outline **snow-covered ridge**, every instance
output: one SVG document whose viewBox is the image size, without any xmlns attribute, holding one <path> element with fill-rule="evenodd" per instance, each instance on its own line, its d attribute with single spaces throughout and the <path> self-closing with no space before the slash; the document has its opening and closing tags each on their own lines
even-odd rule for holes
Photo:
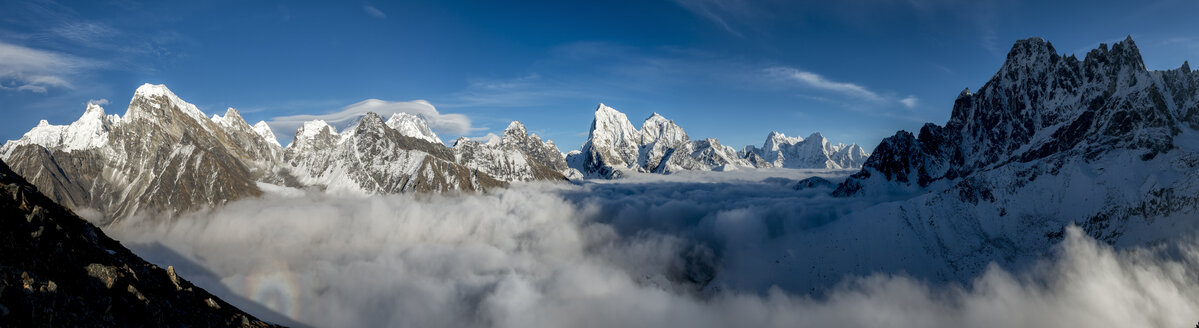
<svg viewBox="0 0 1199 328">
<path fill-rule="evenodd" d="M 858 145 L 831 144 L 818 133 L 813 134 L 807 142 L 802 138 L 789 138 L 779 132 L 770 132 L 762 150 L 749 145 L 740 153 L 730 147 L 722 145 L 716 140 L 711 138 L 692 141 L 683 128 L 658 113 L 651 114 L 643 123 L 641 129 L 635 129 L 624 113 L 602 103 L 597 107 L 588 140 L 579 152 L 566 155 L 571 166 L 590 177 L 608 178 L 620 175 L 621 171 L 668 173 L 684 170 L 728 170 L 744 167 L 831 168 L 859 168 L 868 156 Z"/>
<path fill-rule="evenodd" d="M 269 143 L 271 143 L 276 146 L 282 147 L 277 138 L 268 124 L 264 121 L 258 121 L 252 128 L 256 133 Z"/>
<path fill-rule="evenodd" d="M 416 115 L 402 112 L 393 114 L 386 122 L 386 125 L 399 132 L 403 135 L 420 139 L 439 144 L 443 144 L 443 142 L 428 126 L 426 120 Z"/>
<path fill-rule="evenodd" d="M 99 105 L 89 103 L 83 115 L 74 122 L 68 125 L 51 125 L 45 120 L 41 120 L 37 126 L 26 133 L 19 140 L 9 140 L 0 150 L 0 154 L 7 158 L 9 153 L 17 146 L 29 144 L 38 145 L 48 148 L 70 152 L 70 151 L 91 149 L 103 146 L 108 140 L 108 133 L 114 125 L 119 124 L 122 119 L 117 115 L 106 115 L 104 109 Z"/>
<path fill-rule="evenodd" d="M 155 85 L 146 83 L 136 89 L 134 96 L 134 102 L 139 98 L 148 98 L 152 99 L 161 97 L 165 97 L 169 104 L 182 110 L 184 114 L 197 120 L 202 121 L 206 120 L 205 114 L 194 105 L 184 101 L 162 84 Z M 127 111 L 125 117 L 130 119 L 141 118 L 141 115 L 134 111 Z M 157 103 L 151 102 L 156 107 Z M 136 108 L 131 106 L 130 109 Z"/>
<path fill-rule="evenodd" d="M 858 144 L 832 144 L 819 132 L 814 132 L 806 138 L 796 137 L 788 137 L 782 133 L 771 131 L 760 149 L 751 145 L 744 148 L 742 155 L 749 157 L 751 153 L 770 163 L 774 167 L 797 168 L 828 168 L 833 169 L 856 168 L 861 167 L 869 156 Z"/>
</svg>

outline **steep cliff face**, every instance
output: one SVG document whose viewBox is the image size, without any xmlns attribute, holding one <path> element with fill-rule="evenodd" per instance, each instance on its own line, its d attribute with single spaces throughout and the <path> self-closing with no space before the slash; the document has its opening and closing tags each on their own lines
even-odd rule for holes
<svg viewBox="0 0 1199 328">
<path fill-rule="evenodd" d="M 1057 54 L 1051 44 L 1039 38 L 1017 41 L 999 71 L 975 94 L 966 89 L 956 99 L 950 120 L 943 126 L 927 123 L 917 135 L 901 132 L 883 141 L 862 170 L 838 189 L 840 195 L 854 194 L 879 181 L 920 189 L 942 180 L 953 181 L 980 171 L 990 170 L 1012 163 L 1057 162 L 1076 157 L 1090 162 L 1114 151 L 1132 151 L 1144 162 L 1175 149 L 1174 138 L 1186 128 L 1193 129 L 1196 104 L 1195 74 L 1185 65 L 1178 70 L 1150 72 L 1145 68 L 1138 50 L 1131 38 L 1108 47 L 1104 44 L 1088 53 L 1083 60 Z"/>
<path fill-rule="evenodd" d="M 269 165 L 274 162 L 279 150 L 254 133 L 251 139 L 239 134 L 249 126 L 233 111 L 220 123 L 206 118 L 194 105 L 184 102 L 163 86 L 146 84 L 138 88 L 124 116 L 105 116 L 102 108 L 92 105 L 79 120 L 66 127 L 40 125 L 20 139 L 6 144 L 2 152 L 5 160 L 13 164 L 13 170 L 29 179 L 46 193 L 70 208 L 98 212 L 100 217 L 117 218 L 140 212 L 182 212 L 262 194 L 253 181 L 270 173 Z"/>
<path fill-rule="evenodd" d="M 6 255 L 0 257 L 0 325 L 16 327 L 61 326 L 213 326 L 266 327 L 271 326 L 236 308 L 175 274 L 173 268 L 164 269 L 144 261 L 94 226 L 39 192 L 37 188 L 14 173 L 0 160 L 0 240 L 0 252 Z"/>
<path fill-rule="evenodd" d="M 1141 245 L 1189 231 L 1199 214 L 1199 133 L 1192 122 L 1199 96 L 1194 87 L 1197 75 L 1186 67 L 1167 71 L 1147 72 L 1131 38 L 1111 46 L 1101 45 L 1082 60 L 1056 54 L 1050 43 L 1036 38 L 1016 42 L 1001 69 L 976 93 L 964 90 L 955 101 L 951 118 L 944 126 L 928 123 L 917 134 L 901 131 L 882 141 L 861 170 L 836 187 L 834 195 L 894 200 L 865 210 L 860 217 L 886 218 L 875 223 L 919 240 L 924 252 L 948 265 L 942 275 L 967 276 L 981 272 L 989 262 L 1032 257 L 1061 239 L 1066 228 L 1075 224 L 1093 238 L 1114 245 Z"/>
</svg>

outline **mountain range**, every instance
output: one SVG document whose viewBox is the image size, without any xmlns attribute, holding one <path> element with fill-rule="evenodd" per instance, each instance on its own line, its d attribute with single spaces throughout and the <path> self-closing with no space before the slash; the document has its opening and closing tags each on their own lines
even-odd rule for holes
<svg viewBox="0 0 1199 328">
<path fill-rule="evenodd" d="M 147 84 L 138 87 L 124 115 L 107 114 L 102 106 L 89 104 L 80 119 L 68 125 L 52 125 L 44 120 L 18 140 L 10 140 L 0 148 L 0 157 L 53 199 L 103 224 L 136 213 L 173 215 L 261 194 L 260 183 L 362 195 L 408 192 L 482 191 L 517 182 L 619 177 L 624 172 L 672 173 L 684 170 L 725 170 L 772 167 L 803 168 L 859 168 L 868 156 L 858 145 L 832 145 L 817 133 L 807 139 L 789 138 L 772 131 L 762 149 L 750 146 L 739 152 L 712 138 L 692 141 L 682 128 L 657 113 L 646 120 L 638 131 L 623 113 L 600 103 L 587 141 L 579 151 L 563 154 L 554 143 L 529 132 L 521 122 L 512 122 L 498 139 L 482 142 L 460 137 L 448 148 L 421 116 L 399 112 L 386 119 L 370 111 L 340 131 L 320 119 L 303 123 L 288 146 L 282 146 L 266 121 L 251 125 L 234 109 L 209 117 L 164 86 Z"/>
<path fill-rule="evenodd" d="M 1196 230 L 1199 214 L 1199 75 L 1184 62 L 1178 69 L 1149 71 L 1132 38 L 1090 51 L 1083 59 L 1061 54 L 1047 40 L 1032 38 L 1015 42 L 998 72 L 976 92 L 964 90 L 955 99 L 950 120 L 943 125 L 927 123 L 916 133 L 901 131 L 881 141 L 870 155 L 856 145 L 833 145 L 818 133 L 802 139 L 771 132 L 762 147 L 748 146 L 738 151 L 713 139 L 692 140 L 679 125 L 655 113 L 636 128 L 621 111 L 599 104 L 587 140 L 580 149 L 564 154 L 553 143 L 530 133 L 522 123 L 513 121 L 499 138 L 484 142 L 461 138 L 448 148 L 418 115 L 396 114 L 387 119 L 370 112 L 341 131 L 320 120 L 304 123 L 290 145 L 281 146 L 267 123 L 248 124 L 234 109 L 209 117 L 161 85 L 138 87 L 125 115 L 108 115 L 102 107 L 90 104 L 78 121 L 60 127 L 43 121 L 23 136 L 0 147 L 0 203 L 9 235 L 6 252 L 35 255 L 6 258 L 0 274 L 6 286 L 23 286 L 24 294 L 4 293 L 3 314 L 13 310 L 41 321 L 37 309 L 67 309 L 82 316 L 65 318 L 63 323 L 125 322 L 128 313 L 155 313 L 160 320 L 146 325 L 206 322 L 216 325 L 266 325 L 161 268 L 145 262 L 55 201 L 102 222 L 137 213 L 179 213 L 261 194 L 264 183 L 352 194 L 482 191 L 524 181 L 561 181 L 584 178 L 618 178 L 628 174 L 752 168 L 862 168 L 841 182 L 807 178 L 794 186 L 809 194 L 816 188 L 855 208 L 836 216 L 782 237 L 757 255 L 773 258 L 773 267 L 754 266 L 756 282 L 792 281 L 806 286 L 786 286 L 794 291 L 834 285 L 848 274 L 900 272 L 937 281 L 979 276 L 992 263 L 1011 264 L 1036 258 L 1062 239 L 1069 226 L 1078 226 L 1095 239 L 1118 246 L 1153 244 Z M 115 305 L 116 314 L 95 314 L 82 297 Z"/>
<path fill-rule="evenodd" d="M 831 277 L 852 273 L 906 270 L 909 274 L 936 279 L 963 279 L 981 274 L 991 262 L 1010 265 L 1037 258 L 1062 239 L 1069 226 L 1078 226 L 1093 238 L 1118 247 L 1142 245 L 1178 238 L 1197 227 L 1199 212 L 1199 75 L 1186 63 L 1174 70 L 1148 71 L 1132 38 L 1090 51 L 1083 59 L 1059 54 L 1050 43 L 1037 37 L 1016 42 L 999 71 L 976 92 L 965 90 L 955 100 L 951 118 L 945 125 L 926 124 L 916 133 L 901 131 L 879 143 L 860 171 L 828 190 L 848 201 L 860 200 L 874 204 L 841 218 L 819 231 L 821 243 L 799 243 L 805 254 L 787 258 L 795 263 L 844 263 L 843 258 L 857 258 L 868 266 L 852 267 L 829 265 L 776 273 L 788 277 L 809 277 L 813 284 L 832 284 Z"/>
</svg>

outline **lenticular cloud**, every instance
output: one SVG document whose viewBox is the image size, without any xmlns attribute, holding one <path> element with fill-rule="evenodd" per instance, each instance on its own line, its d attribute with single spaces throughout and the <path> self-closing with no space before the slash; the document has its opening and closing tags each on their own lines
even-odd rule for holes
<svg viewBox="0 0 1199 328">
<path fill-rule="evenodd" d="M 638 183 L 576 186 L 529 184 L 485 194 L 342 197 L 313 192 L 272 193 L 260 199 L 238 201 L 218 209 L 187 215 L 169 222 L 130 219 L 107 229 L 153 262 L 173 266 L 200 285 L 268 320 L 323 326 L 488 326 L 511 327 L 547 326 L 642 327 L 681 326 L 721 327 L 734 326 L 904 327 L 1017 326 L 1190 326 L 1199 320 L 1199 243 L 1190 242 L 1148 249 L 1116 251 L 1073 228 L 1048 257 L 1015 273 L 994 265 L 966 283 L 935 283 L 894 272 L 845 277 L 819 295 L 782 287 L 746 288 L 724 283 L 752 271 L 737 268 L 759 260 L 742 245 L 770 245 L 765 239 L 779 238 L 776 219 L 797 229 L 822 225 L 822 217 L 812 213 L 836 211 L 844 206 L 813 193 L 786 205 L 777 193 L 790 191 L 790 184 L 768 179 L 760 182 L 682 183 L 686 184 Z M 669 190 L 690 194 L 673 197 Z"/>
</svg>

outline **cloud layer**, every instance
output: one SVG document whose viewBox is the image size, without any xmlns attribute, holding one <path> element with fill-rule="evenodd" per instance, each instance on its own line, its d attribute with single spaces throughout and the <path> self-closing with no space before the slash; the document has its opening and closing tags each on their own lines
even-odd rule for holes
<svg viewBox="0 0 1199 328">
<path fill-rule="evenodd" d="M 303 122 L 315 120 L 323 120 L 335 126 L 342 126 L 360 117 L 367 112 L 373 112 L 377 113 L 386 119 L 393 114 L 402 112 L 416 115 L 424 118 L 432 129 L 439 134 L 456 135 L 464 135 L 476 130 L 467 116 L 462 114 L 442 114 L 431 104 L 425 100 L 405 101 L 388 101 L 376 99 L 368 99 L 350 105 L 337 112 L 319 115 L 296 115 L 276 117 L 269 120 L 269 124 L 278 131 L 295 131 Z"/>
<path fill-rule="evenodd" d="M 791 190 L 794 180 L 810 171 L 749 171 L 716 181 L 707 175 L 649 177 L 599 184 L 521 184 L 494 193 L 451 195 L 397 195 L 354 198 L 299 191 L 272 191 L 261 199 L 238 201 L 216 210 L 189 215 L 167 223 L 131 220 L 105 229 L 133 247 L 160 242 L 219 277 L 219 283 L 235 294 L 221 296 L 250 298 L 294 319 L 317 326 L 555 326 L 636 327 L 819 326 L 824 327 L 1191 326 L 1199 315 L 1199 242 L 1117 252 L 1072 228 L 1050 257 L 1015 273 L 994 265 L 966 285 L 932 283 L 893 272 L 846 278 L 818 296 L 778 287 L 740 288 L 729 275 L 749 275 L 743 267 L 767 261 L 741 245 L 767 245 L 780 235 L 821 226 L 828 212 L 856 206 L 821 197 L 821 190 Z M 159 265 L 172 265 L 173 259 L 142 254 Z"/>
</svg>

